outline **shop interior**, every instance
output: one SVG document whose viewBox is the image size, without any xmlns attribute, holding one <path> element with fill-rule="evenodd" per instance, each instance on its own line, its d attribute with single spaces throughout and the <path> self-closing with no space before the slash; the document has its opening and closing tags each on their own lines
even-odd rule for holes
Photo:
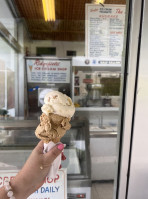
<svg viewBox="0 0 148 199">
<path fill-rule="evenodd" d="M 21 169 L 31 151 L 38 142 L 38 139 L 34 136 L 34 131 L 38 124 L 41 113 L 41 108 L 45 94 L 51 90 L 57 90 L 71 97 L 75 105 L 76 111 L 74 116 L 71 121 L 72 127 L 65 135 L 61 141 L 66 144 L 65 153 L 67 160 L 62 163 L 62 167 L 67 169 L 67 199 L 79 198 L 78 195 L 82 194 L 82 198 L 91 199 L 113 199 L 114 191 L 114 185 L 117 169 L 117 157 L 118 151 L 117 146 L 118 128 L 120 115 L 122 79 L 123 70 L 122 65 L 122 59 L 124 35 L 119 39 L 121 55 L 113 55 L 109 58 L 99 47 L 102 57 L 92 51 L 87 54 L 87 32 L 86 28 L 87 24 L 86 15 L 87 9 L 86 5 L 99 6 L 104 9 L 106 5 L 122 7 L 126 8 L 126 0 L 110 0 L 100 1 L 101 4 L 94 0 L 56 0 L 54 5 L 55 13 L 49 20 L 48 15 L 43 12 L 44 8 L 44 3 L 40 0 L 2 0 L 0 4 L 0 108 L 0 170 L 9 169 Z M 60 75 L 54 72 L 54 68 L 58 66 L 61 69 Z M 41 72 L 41 68 L 45 70 L 50 67 L 50 72 Z M 123 27 L 125 24 L 125 12 L 123 18 Z M 110 45 L 105 43 L 100 45 Z M 19 161 L 15 161 L 19 156 Z"/>
</svg>

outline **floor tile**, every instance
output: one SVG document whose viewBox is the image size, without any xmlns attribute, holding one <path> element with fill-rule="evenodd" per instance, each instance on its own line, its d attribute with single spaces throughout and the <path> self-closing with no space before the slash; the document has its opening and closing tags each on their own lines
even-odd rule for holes
<svg viewBox="0 0 148 199">
<path fill-rule="evenodd" d="M 96 183 L 96 182 L 92 184 L 92 198 L 90 199 L 113 199 L 113 183 Z"/>
</svg>

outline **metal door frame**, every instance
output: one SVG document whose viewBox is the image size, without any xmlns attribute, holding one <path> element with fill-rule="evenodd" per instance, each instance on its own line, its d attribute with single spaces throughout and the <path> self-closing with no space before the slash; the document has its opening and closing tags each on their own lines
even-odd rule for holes
<svg viewBox="0 0 148 199">
<path fill-rule="evenodd" d="M 119 199 L 126 199 L 128 194 L 128 190 L 130 170 L 130 165 L 132 145 L 133 131 L 135 111 L 135 106 L 137 91 L 137 81 L 139 65 L 139 59 L 141 40 L 142 23 L 143 17 L 142 19 L 143 7 L 143 0 L 129 0 L 129 4 L 127 5 L 128 19 L 126 20 L 127 24 L 124 26 L 128 29 L 125 31 L 126 37 L 124 42 L 125 52 L 125 57 L 123 54 L 124 69 L 123 74 L 123 78 L 122 93 L 123 93 L 120 112 L 121 112 L 121 120 L 119 125 L 118 146 L 119 151 L 118 154 L 117 175 L 115 180 L 114 191 L 114 198 Z"/>
<path fill-rule="evenodd" d="M 128 199 L 132 198 L 137 199 L 141 198 L 143 199 L 147 199 L 148 197 L 147 185 L 148 183 L 148 174 L 147 170 L 148 166 L 148 146 L 147 142 L 148 136 L 147 132 L 148 130 L 147 122 L 148 114 L 148 69 L 147 65 L 148 57 L 148 36 L 147 38 L 148 32 L 148 1 L 146 0 L 142 0 L 141 19 L 140 31 L 139 38 L 139 53 L 137 59 L 138 60 L 137 65 L 137 73 L 135 95 L 135 109 L 133 115 L 133 119 L 132 138 L 129 163 L 128 174 L 129 178 L 127 186 L 127 191 L 126 198 Z"/>
</svg>

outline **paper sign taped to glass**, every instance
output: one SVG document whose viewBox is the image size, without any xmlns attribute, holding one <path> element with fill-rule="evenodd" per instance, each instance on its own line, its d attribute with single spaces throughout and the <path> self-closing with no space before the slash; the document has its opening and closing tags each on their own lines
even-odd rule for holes
<svg viewBox="0 0 148 199">
<path fill-rule="evenodd" d="M 63 169 L 58 170 L 55 178 L 52 178 L 46 177 L 44 184 L 34 193 L 27 198 L 28 199 L 39 199 L 44 198 L 49 199 L 67 199 L 67 169 L 61 168 Z M 6 178 L 10 180 L 12 178 L 16 176 L 18 172 L 18 170 L 13 170 L 9 169 L 11 170 L 1 170 L 0 175 L 0 187 L 4 186 L 3 185 L 3 183 Z"/>
<path fill-rule="evenodd" d="M 62 169 L 58 170 L 55 178 L 52 178 L 46 177 L 46 179 L 43 185 L 34 193 L 27 199 L 39 199 L 43 198 L 58 199 L 67 199 L 67 169 Z"/>
</svg>

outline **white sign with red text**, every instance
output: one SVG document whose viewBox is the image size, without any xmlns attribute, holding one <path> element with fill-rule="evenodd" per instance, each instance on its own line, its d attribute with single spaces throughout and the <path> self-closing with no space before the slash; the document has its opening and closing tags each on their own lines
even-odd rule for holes
<svg viewBox="0 0 148 199">
<path fill-rule="evenodd" d="M 110 58 L 119 59 L 121 60 L 123 48 L 124 31 L 125 21 L 125 5 L 114 5 L 104 4 L 104 8 L 101 4 L 86 4 L 86 12 L 85 20 L 86 18 L 85 33 L 86 37 L 85 44 L 85 55 L 89 57 L 96 57 L 109 60 Z"/>
<path fill-rule="evenodd" d="M 56 177 L 57 178 L 52 179 L 46 178 L 44 183 L 37 191 L 27 198 L 28 199 L 63 199 L 67 199 L 67 170 L 65 169 L 60 169 L 57 174 Z M 10 171 L 4 170 L 6 171 L 0 171 L 0 186 L 1 188 L 4 184 L 5 179 L 11 179 L 15 177 L 18 172 L 19 171 Z"/>
<path fill-rule="evenodd" d="M 40 59 L 26 59 L 27 73 L 27 79 L 29 83 L 50 83 L 70 83 L 70 60 L 58 60 Z"/>
</svg>

